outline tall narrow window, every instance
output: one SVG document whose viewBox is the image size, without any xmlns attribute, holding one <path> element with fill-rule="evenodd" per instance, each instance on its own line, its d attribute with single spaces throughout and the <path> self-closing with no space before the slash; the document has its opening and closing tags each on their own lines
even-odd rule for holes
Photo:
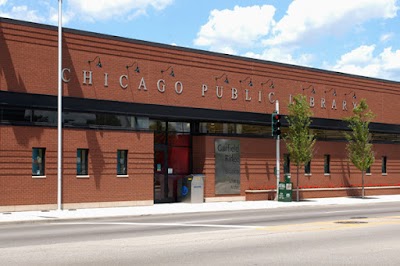
<svg viewBox="0 0 400 266">
<path fill-rule="evenodd" d="M 117 175 L 127 175 L 127 157 L 128 151 L 126 150 L 117 150 Z"/>
<path fill-rule="evenodd" d="M 387 174 L 387 170 L 386 166 L 387 162 L 387 156 L 382 156 L 382 174 Z"/>
<path fill-rule="evenodd" d="M 44 176 L 45 174 L 45 148 L 32 148 L 32 176 Z"/>
<path fill-rule="evenodd" d="M 290 158 L 289 154 L 284 154 L 284 174 L 289 174 L 290 172 Z"/>
<path fill-rule="evenodd" d="M 330 174 L 330 155 L 325 154 L 324 157 L 324 174 L 328 174 L 326 175 Z"/>
<path fill-rule="evenodd" d="M 311 173 L 311 161 L 309 161 L 309 162 L 305 164 L 305 168 L 303 169 L 305 169 L 305 173 L 306 175 L 310 175 Z"/>
<path fill-rule="evenodd" d="M 88 175 L 88 149 L 77 149 L 77 175 Z"/>
<path fill-rule="evenodd" d="M 366 174 L 369 175 L 371 175 L 371 167 L 368 167 L 366 170 Z"/>
</svg>

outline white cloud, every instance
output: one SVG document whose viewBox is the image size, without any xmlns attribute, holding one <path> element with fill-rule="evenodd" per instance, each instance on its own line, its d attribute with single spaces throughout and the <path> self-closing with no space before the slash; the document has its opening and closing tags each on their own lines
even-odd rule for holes
<svg viewBox="0 0 400 266">
<path fill-rule="evenodd" d="M 389 48 L 385 48 L 383 52 L 380 55 L 380 57 L 383 63 L 383 69 L 386 71 L 392 71 L 392 70 L 396 71 L 400 71 L 400 50 L 397 50 L 392 52 L 392 47 L 387 47 Z M 399 81 L 400 77 L 397 77 L 397 81 L 398 79 Z"/>
<path fill-rule="evenodd" d="M 71 0 L 67 1 L 63 1 L 63 24 L 66 25 L 70 21 L 74 19 L 85 19 L 88 21 L 94 22 L 100 20 L 118 19 L 123 20 L 131 20 L 141 15 L 144 15 L 149 8 L 152 8 L 156 10 L 161 10 L 172 4 L 174 0 L 88 0 Z M 0 11 L 0 16 L 27 21 L 42 23 L 46 23 L 57 24 L 58 20 L 58 5 L 56 0 L 41 0 L 34 3 L 31 1 L 26 1 L 27 5 L 14 5 L 12 1 L 4 0 L 0 0 L 0 6 L 2 7 Z"/>
<path fill-rule="evenodd" d="M 387 34 L 382 34 L 380 37 L 380 41 L 382 42 L 386 42 L 390 40 L 394 37 L 394 33 L 385 33 Z"/>
<path fill-rule="evenodd" d="M 209 46 L 213 50 L 224 52 L 235 51 L 236 48 L 257 46 L 260 38 L 266 35 L 270 32 L 271 26 L 275 23 L 273 19 L 275 8 L 270 5 L 264 5 L 262 6 L 253 6 L 245 7 L 235 6 L 233 10 L 226 9 L 222 10 L 212 10 L 207 23 L 203 25 L 197 35 L 197 37 L 194 41 L 195 45 L 202 46 Z"/>
<path fill-rule="evenodd" d="M 11 10 L 7 12 L 0 12 L 0 16 L 10 18 L 35 22 L 40 23 L 44 23 L 46 20 L 46 18 L 42 16 L 38 15 L 38 11 L 36 10 L 30 10 L 27 5 L 24 5 L 20 6 L 12 6 Z M 7 3 L 4 0 L 3 4 Z"/>
<path fill-rule="evenodd" d="M 301 48 L 315 40 L 324 38 L 333 35 L 340 35 L 352 31 L 356 34 L 365 34 L 370 28 L 364 28 L 366 22 L 378 19 L 382 20 L 396 17 L 398 9 L 396 0 L 324 0 L 297 0 L 290 3 L 285 16 L 278 22 L 274 21 L 275 8 L 270 5 L 243 7 L 235 6 L 234 9 L 212 10 L 207 23 L 201 27 L 193 44 L 199 46 L 207 46 L 211 50 L 224 53 L 235 54 L 239 53 L 247 57 L 292 64 L 311 66 L 312 61 L 317 59 L 313 54 L 299 52 Z M 342 56 L 335 65 L 328 68 L 349 73 L 392 78 L 397 70 L 396 61 L 385 58 L 391 56 L 398 58 L 397 51 L 385 50 L 379 56 L 374 56 L 375 46 L 361 46 Z M 380 35 L 380 42 L 387 42 L 393 38 L 393 32 Z M 388 66 L 393 66 L 390 71 Z"/>
<path fill-rule="evenodd" d="M 365 76 L 377 77 L 387 79 L 395 80 L 400 81 L 400 50 L 392 51 L 392 47 L 385 48 L 382 52 L 375 56 L 374 53 L 376 48 L 374 44 L 369 46 L 361 46 L 341 56 L 341 57 L 334 66 L 330 67 L 332 70 L 347 73 Z"/>
<path fill-rule="evenodd" d="M 69 6 L 70 10 L 80 14 L 82 18 L 90 21 L 114 19 L 116 18 L 125 19 L 132 19 L 142 14 L 146 14 L 146 10 L 151 7 L 157 10 L 161 10 L 172 4 L 173 0 L 104 0 L 69 0 Z"/>
<path fill-rule="evenodd" d="M 58 23 L 58 8 L 49 7 L 49 19 L 48 19 L 51 23 L 56 24 Z M 62 24 L 65 25 L 69 23 L 73 18 L 74 17 L 74 13 L 70 11 L 71 10 L 65 11 L 63 9 L 62 18 Z"/>
<path fill-rule="evenodd" d="M 259 59 L 289 64 L 297 65 L 301 65 L 305 66 L 310 65 L 311 61 L 313 60 L 313 56 L 310 54 L 303 54 L 297 57 L 293 56 L 294 51 L 290 49 L 280 48 L 275 47 L 275 48 L 266 49 L 260 54 L 249 52 L 245 53 L 244 56 Z"/>
<path fill-rule="evenodd" d="M 395 17 L 397 12 L 396 0 L 340 0 L 332 1 L 310 0 L 295 0 L 289 6 L 286 15 L 277 23 L 273 30 L 273 36 L 262 42 L 267 45 L 288 45 L 330 34 L 340 34 L 355 28 L 362 23 L 375 18 L 382 18 L 386 19 Z"/>
<path fill-rule="evenodd" d="M 337 64 L 339 65 L 360 64 L 365 64 L 370 63 L 373 59 L 373 53 L 375 49 L 375 45 L 365 46 L 367 45 L 363 45 L 355 49 L 350 52 L 343 55 L 341 57 Z"/>
</svg>

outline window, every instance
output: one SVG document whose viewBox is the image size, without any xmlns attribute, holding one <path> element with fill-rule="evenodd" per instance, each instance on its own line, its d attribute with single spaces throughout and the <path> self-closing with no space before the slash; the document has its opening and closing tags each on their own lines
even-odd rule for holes
<svg viewBox="0 0 400 266">
<path fill-rule="evenodd" d="M 149 129 L 149 117 L 138 117 L 127 115 L 122 115 L 102 113 L 95 113 L 73 112 L 64 112 L 63 115 L 64 124 L 67 126 L 80 127 L 108 128 L 113 128 L 136 129 L 145 130 Z"/>
<path fill-rule="evenodd" d="M 330 155 L 324 155 L 324 174 L 330 174 Z"/>
<path fill-rule="evenodd" d="M 32 176 L 44 176 L 45 174 L 45 148 L 32 148 Z"/>
<path fill-rule="evenodd" d="M 88 175 L 88 149 L 77 149 L 77 175 Z"/>
<path fill-rule="evenodd" d="M 188 122 L 168 122 L 168 131 L 177 132 L 184 132 L 189 133 L 190 131 L 190 123 Z"/>
<path fill-rule="evenodd" d="M 289 154 L 284 154 L 284 174 L 289 174 L 290 172 L 290 158 Z"/>
<path fill-rule="evenodd" d="M 2 111 L 2 121 L 15 122 L 30 122 L 31 118 L 32 111 L 31 109 L 27 109 L 8 107 L 10 108 L 3 108 Z"/>
<path fill-rule="evenodd" d="M 309 162 L 305 164 L 305 168 L 304 168 L 306 176 L 307 175 L 311 175 L 311 161 L 309 161 Z"/>
<path fill-rule="evenodd" d="M 366 170 L 366 174 L 369 175 L 371 175 L 371 167 L 368 167 Z"/>
<path fill-rule="evenodd" d="M 242 134 L 246 135 L 267 136 L 271 136 L 271 127 L 257 125 L 243 124 L 237 124 L 206 122 L 201 122 L 198 129 L 199 133 L 222 134 Z"/>
<path fill-rule="evenodd" d="M 382 156 L 382 174 L 387 174 L 386 163 L 387 165 L 387 158 L 386 156 Z"/>
<path fill-rule="evenodd" d="M 47 125 L 56 125 L 57 123 L 57 113 L 56 111 L 40 110 L 33 110 L 32 115 L 32 122 L 43 123 Z"/>
<path fill-rule="evenodd" d="M 117 150 L 117 175 L 127 175 L 127 157 L 128 151 L 126 150 Z"/>
</svg>

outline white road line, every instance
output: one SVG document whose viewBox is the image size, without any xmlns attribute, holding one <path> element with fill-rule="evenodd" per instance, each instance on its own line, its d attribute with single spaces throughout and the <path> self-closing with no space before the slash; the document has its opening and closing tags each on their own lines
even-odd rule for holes
<svg viewBox="0 0 400 266">
<path fill-rule="evenodd" d="M 185 224 L 198 223 L 206 223 L 215 222 L 228 221 L 233 219 L 209 219 L 207 220 L 200 220 L 192 221 L 184 222 Z"/>
<path fill-rule="evenodd" d="M 341 211 L 337 211 L 323 212 L 327 214 L 334 213 L 341 213 L 350 212 L 354 212 L 358 210 L 343 210 Z"/>
<path fill-rule="evenodd" d="M 148 226 L 168 226 L 189 227 L 205 227 L 226 228 L 230 228 L 251 229 L 257 229 L 264 228 L 266 227 L 258 226 L 234 225 L 224 225 L 214 224 L 182 223 L 146 223 L 124 222 L 119 222 L 103 223 L 99 222 L 99 223 L 94 222 L 90 223 L 84 222 L 78 223 L 80 222 L 75 222 L 67 223 L 69 222 L 64 222 L 62 223 L 56 223 L 54 224 L 71 225 L 127 225 Z"/>
</svg>

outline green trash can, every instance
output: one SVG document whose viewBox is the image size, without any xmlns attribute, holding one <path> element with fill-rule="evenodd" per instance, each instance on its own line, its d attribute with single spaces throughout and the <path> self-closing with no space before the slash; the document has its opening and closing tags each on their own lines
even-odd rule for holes
<svg viewBox="0 0 400 266">
<path fill-rule="evenodd" d="M 283 182 L 279 182 L 278 201 L 287 202 L 291 202 L 292 200 L 292 184 L 290 176 L 291 175 L 285 174 L 285 181 Z"/>
</svg>

